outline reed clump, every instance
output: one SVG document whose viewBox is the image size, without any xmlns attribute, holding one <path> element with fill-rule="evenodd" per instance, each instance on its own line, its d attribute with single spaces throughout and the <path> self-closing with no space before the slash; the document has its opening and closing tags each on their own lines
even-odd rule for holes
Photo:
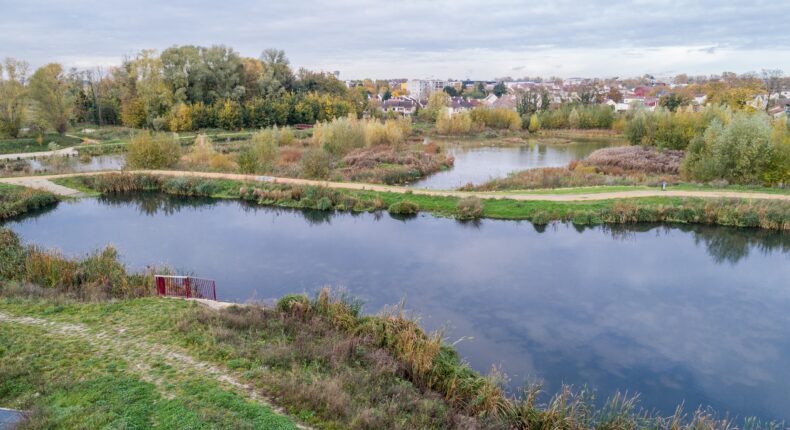
<svg viewBox="0 0 790 430">
<path fill-rule="evenodd" d="M 0 184 L 0 221 L 1 221 L 33 211 L 55 205 L 59 200 L 54 194 L 47 192 L 22 187 Z"/>
<path fill-rule="evenodd" d="M 14 233 L 6 229 L 0 229 L 0 281 L 30 284 L 47 289 L 68 294 L 81 299 L 97 299 L 139 297 L 152 294 L 153 279 L 151 273 L 141 274 L 130 274 L 119 260 L 117 250 L 110 246 L 102 250 L 80 258 L 68 257 L 56 251 L 43 249 L 35 246 L 23 246 Z"/>
</svg>

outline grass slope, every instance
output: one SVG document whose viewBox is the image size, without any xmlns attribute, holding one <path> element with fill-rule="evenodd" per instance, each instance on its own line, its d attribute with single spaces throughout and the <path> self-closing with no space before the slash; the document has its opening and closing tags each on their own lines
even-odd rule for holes
<svg viewBox="0 0 790 430">
<path fill-rule="evenodd" d="M 81 428 L 177 429 L 241 428 L 296 429 L 289 419 L 272 411 L 270 407 L 250 401 L 236 391 L 223 386 L 213 378 L 194 373 L 186 375 L 163 362 L 158 362 L 155 355 L 147 356 L 137 348 L 108 347 L 99 343 L 113 344 L 114 339 L 92 342 L 85 337 L 99 336 L 98 331 L 112 332 L 124 328 L 142 336 L 146 333 L 163 333 L 161 339 L 168 343 L 175 316 L 182 315 L 190 308 L 190 303 L 150 299 L 120 304 L 85 305 L 0 299 L 0 312 L 4 315 L 19 315 L 43 317 L 57 327 L 60 323 L 87 327 L 88 334 L 53 329 L 47 325 L 33 325 L 0 319 L 0 406 L 33 411 L 28 428 L 64 429 Z"/>
</svg>

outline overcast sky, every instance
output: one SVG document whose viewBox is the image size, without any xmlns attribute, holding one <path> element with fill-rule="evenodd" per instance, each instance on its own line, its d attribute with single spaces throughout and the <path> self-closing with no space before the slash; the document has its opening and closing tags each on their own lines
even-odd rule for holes
<svg viewBox="0 0 790 430">
<path fill-rule="evenodd" d="M 330 0 L 263 1 L 259 0 L 125 0 L 0 0 L 0 56 L 24 59 L 36 66 L 52 61 L 75 67 L 118 64 L 122 58 L 145 48 L 161 49 L 177 44 L 227 44 L 246 56 L 258 57 L 263 49 L 273 47 L 285 50 L 293 65 L 328 71 L 339 70 L 343 79 L 400 77 L 489 79 L 504 76 L 633 76 L 647 73 L 663 76 L 680 73 L 701 74 L 756 71 L 766 68 L 781 68 L 790 74 L 790 0 L 664 0 L 543 0 L 539 1 L 483 0 L 400 0 L 396 1 Z"/>
</svg>

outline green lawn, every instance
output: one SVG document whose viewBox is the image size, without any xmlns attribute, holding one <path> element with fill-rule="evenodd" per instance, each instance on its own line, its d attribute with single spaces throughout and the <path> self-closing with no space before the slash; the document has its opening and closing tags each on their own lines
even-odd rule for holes
<svg viewBox="0 0 790 430">
<path fill-rule="evenodd" d="M 247 428 L 296 429 L 289 418 L 277 414 L 269 407 L 245 398 L 244 394 L 198 371 L 190 372 L 173 365 L 156 352 L 146 353 L 153 341 L 150 334 L 155 334 L 156 343 L 176 349 L 173 334 L 179 317 L 190 311 L 195 304 L 176 300 L 148 299 L 118 303 L 88 304 L 67 304 L 0 298 L 0 313 L 12 316 L 31 316 L 54 324 L 50 325 L 37 325 L 0 320 L 0 406 L 33 411 L 33 427 L 53 429 L 93 428 L 162 429 Z M 112 334 L 125 329 L 125 341 L 117 341 Z M 124 342 L 134 337 L 134 346 L 124 348 Z M 110 336 L 104 340 L 97 338 L 100 333 Z"/>
<path fill-rule="evenodd" d="M 60 148 L 74 146 L 80 143 L 81 139 L 64 135 L 54 134 L 47 134 L 43 136 L 43 141 L 40 145 L 37 141 L 36 137 L 6 138 L 0 139 L 0 154 L 8 154 L 47 151 L 50 150 L 49 146 L 50 142 L 55 142 Z"/>
</svg>

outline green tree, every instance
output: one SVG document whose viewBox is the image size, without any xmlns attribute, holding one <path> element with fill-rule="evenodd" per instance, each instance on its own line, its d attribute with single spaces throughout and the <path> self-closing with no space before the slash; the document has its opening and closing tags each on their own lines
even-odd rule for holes
<svg viewBox="0 0 790 430">
<path fill-rule="evenodd" d="M 442 91 L 438 91 L 430 94 L 427 106 L 418 113 L 419 118 L 425 121 L 436 121 L 439 113 L 445 111 L 450 103 L 450 96 L 446 93 Z"/>
<path fill-rule="evenodd" d="M 448 85 L 443 88 L 443 91 L 452 97 L 456 97 L 459 95 L 458 92 L 455 87 Z"/>
<path fill-rule="evenodd" d="M 686 105 L 690 103 L 690 99 L 682 94 L 676 93 L 672 93 L 662 96 L 659 100 L 659 105 L 668 109 L 669 111 L 674 112 L 680 107 Z"/>
<path fill-rule="evenodd" d="M 4 65 L 0 65 L 0 131 L 5 133 L 12 137 L 17 137 L 24 121 L 27 101 L 26 89 L 24 85 L 28 69 L 27 63 L 9 58 L 5 58 Z"/>
<path fill-rule="evenodd" d="M 264 95 L 276 95 L 294 89 L 295 78 L 287 58 L 284 51 L 273 49 L 267 49 L 261 54 L 261 59 L 264 64 L 264 73 L 260 81 L 261 93 Z"/>
<path fill-rule="evenodd" d="M 242 126 L 242 114 L 240 105 L 236 102 L 226 99 L 220 106 L 218 112 L 218 125 L 225 130 L 239 130 Z"/>
<path fill-rule="evenodd" d="M 542 103 L 540 93 L 534 90 L 529 89 L 524 91 L 519 92 L 516 101 L 516 110 L 522 117 L 527 118 L 537 111 Z"/>
<path fill-rule="evenodd" d="M 56 130 L 59 134 L 64 134 L 68 126 L 73 108 L 73 103 L 68 93 L 68 86 L 62 68 L 59 64 L 52 63 L 39 68 L 30 79 L 30 95 L 34 102 L 35 112 L 39 120 Z"/>
<path fill-rule="evenodd" d="M 507 88 L 504 82 L 500 81 L 495 85 L 493 89 L 493 93 L 498 97 L 500 97 L 505 94 L 507 93 Z"/>
</svg>

